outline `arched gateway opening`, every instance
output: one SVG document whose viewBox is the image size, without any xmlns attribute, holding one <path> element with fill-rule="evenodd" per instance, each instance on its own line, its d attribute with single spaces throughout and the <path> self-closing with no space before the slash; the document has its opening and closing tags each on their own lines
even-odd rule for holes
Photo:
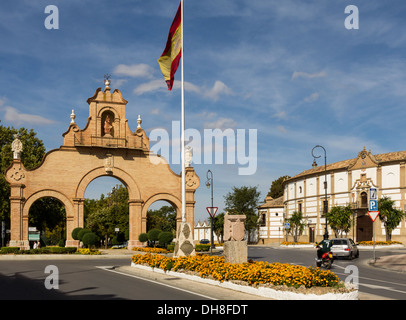
<svg viewBox="0 0 406 320">
<path fill-rule="evenodd" d="M 28 249 L 28 215 L 30 206 L 40 197 L 54 197 L 64 204 L 66 212 L 66 246 L 78 246 L 78 241 L 72 239 L 71 233 L 74 228 L 84 226 L 84 205 L 86 189 L 91 182 L 99 177 L 110 176 L 119 180 L 128 189 L 129 223 L 129 248 L 140 245 L 138 238 L 139 234 L 146 232 L 147 216 L 148 209 L 155 201 L 164 200 L 170 203 L 176 208 L 178 226 L 181 221 L 181 175 L 173 172 L 165 159 L 152 153 L 149 149 L 149 140 L 141 125 L 140 116 L 136 132 L 131 132 L 125 114 L 126 101 L 117 88 L 112 94 L 107 81 L 104 91 L 99 87 L 93 96 L 87 100 L 89 107 L 89 118 L 84 129 L 80 129 L 75 122 L 75 116 L 72 110 L 70 126 L 64 134 L 64 145 L 47 153 L 39 166 L 32 170 L 26 170 L 20 159 L 21 148 L 15 149 L 13 162 L 4 175 L 11 187 L 10 206 L 11 228 L 10 245 Z M 194 226 L 194 194 L 200 183 L 199 178 L 192 167 L 187 167 L 185 171 L 187 177 L 186 186 L 186 221 Z"/>
</svg>

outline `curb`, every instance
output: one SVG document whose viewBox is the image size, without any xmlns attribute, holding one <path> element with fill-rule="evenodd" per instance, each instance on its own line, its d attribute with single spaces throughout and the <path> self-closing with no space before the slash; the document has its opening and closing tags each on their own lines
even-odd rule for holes
<svg viewBox="0 0 406 320">
<path fill-rule="evenodd" d="M 127 258 L 131 259 L 132 255 L 126 254 L 109 255 L 105 254 L 101 255 L 95 255 L 73 254 L 17 254 L 13 255 L 9 254 L 7 255 L 0 255 L 0 261 L 4 261 L 33 260 L 79 260 L 102 259 L 116 259 Z"/>
<path fill-rule="evenodd" d="M 249 286 L 238 285 L 228 281 L 222 282 L 210 279 L 206 279 L 193 275 L 171 271 L 165 271 L 161 269 L 135 264 L 131 261 L 131 267 L 137 268 L 141 270 L 158 273 L 181 278 L 193 281 L 212 285 L 245 293 L 268 298 L 278 300 L 358 300 L 358 290 L 354 290 L 347 293 L 330 293 L 318 295 L 314 294 L 305 294 L 288 291 L 284 291 L 263 287 L 256 288 Z"/>
</svg>

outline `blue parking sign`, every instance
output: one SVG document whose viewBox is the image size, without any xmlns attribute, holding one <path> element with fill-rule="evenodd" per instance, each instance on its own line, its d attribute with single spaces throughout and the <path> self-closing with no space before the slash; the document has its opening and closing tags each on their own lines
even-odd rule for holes
<svg viewBox="0 0 406 320">
<path fill-rule="evenodd" d="M 369 200 L 369 211 L 378 211 L 377 202 L 377 200 Z"/>
</svg>

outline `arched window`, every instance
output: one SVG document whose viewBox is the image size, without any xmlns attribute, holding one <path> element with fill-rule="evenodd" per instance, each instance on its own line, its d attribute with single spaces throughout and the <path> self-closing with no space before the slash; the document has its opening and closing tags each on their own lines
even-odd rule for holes
<svg viewBox="0 0 406 320">
<path fill-rule="evenodd" d="M 368 203 L 367 194 L 366 192 L 362 192 L 361 195 L 361 207 L 368 207 Z"/>
</svg>

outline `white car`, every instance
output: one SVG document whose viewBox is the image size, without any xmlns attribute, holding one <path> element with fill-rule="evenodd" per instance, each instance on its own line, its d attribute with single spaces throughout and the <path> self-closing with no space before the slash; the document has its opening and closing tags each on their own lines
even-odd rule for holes
<svg viewBox="0 0 406 320">
<path fill-rule="evenodd" d="M 357 246 L 352 239 L 346 238 L 335 238 L 331 240 L 332 242 L 332 246 L 331 250 L 333 254 L 334 257 L 346 257 L 351 260 L 355 257 L 358 258 L 359 256 L 359 251 Z"/>
</svg>

